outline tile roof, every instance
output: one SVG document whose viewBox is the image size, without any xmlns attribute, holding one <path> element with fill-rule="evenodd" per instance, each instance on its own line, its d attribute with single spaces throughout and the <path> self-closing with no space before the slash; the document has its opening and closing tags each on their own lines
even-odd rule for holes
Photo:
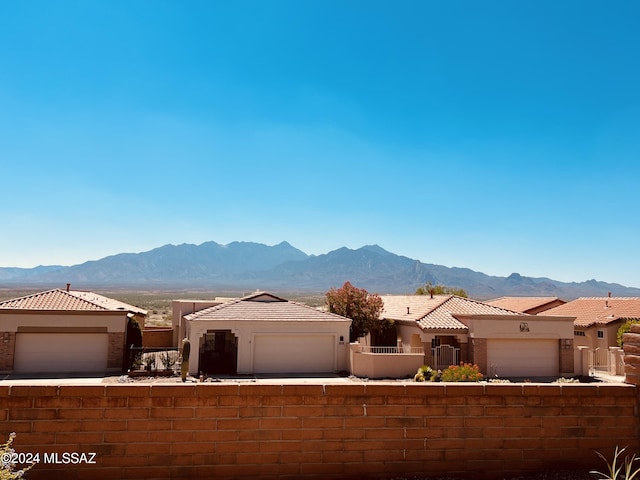
<svg viewBox="0 0 640 480">
<path fill-rule="evenodd" d="M 419 327 L 425 330 L 452 330 L 467 331 L 468 327 L 455 317 L 459 315 L 525 315 L 521 313 L 497 307 L 473 300 L 453 295 L 437 295 L 432 298 L 427 295 L 383 295 L 384 308 L 381 317 L 409 323 L 416 322 Z"/>
<path fill-rule="evenodd" d="M 37 293 L 30 295 L 0 302 L 0 309 L 40 310 L 57 310 L 90 311 L 108 311 L 109 309 L 99 304 L 91 302 L 60 289 L 53 289 L 53 290 Z"/>
<path fill-rule="evenodd" d="M 89 301 L 89 302 L 103 306 L 109 310 L 124 310 L 135 313 L 138 313 L 142 315 L 147 315 L 148 311 L 138 307 L 89 291 L 84 291 L 70 290 L 68 293 L 82 299 Z"/>
<path fill-rule="evenodd" d="M 300 303 L 289 301 L 265 292 L 257 292 L 249 296 L 233 300 L 186 315 L 184 318 L 190 321 L 286 321 L 296 322 L 339 321 L 351 322 L 350 319 L 335 314 L 324 312 Z"/>
<path fill-rule="evenodd" d="M 582 297 L 557 307 L 544 312 L 545 315 L 559 315 L 572 316 L 577 317 L 573 325 L 585 328 L 596 324 L 605 325 L 620 319 L 640 319 L 640 297 Z"/>
<path fill-rule="evenodd" d="M 561 300 L 557 297 L 503 297 L 485 302 L 490 305 L 518 312 L 524 312 Z"/>
</svg>

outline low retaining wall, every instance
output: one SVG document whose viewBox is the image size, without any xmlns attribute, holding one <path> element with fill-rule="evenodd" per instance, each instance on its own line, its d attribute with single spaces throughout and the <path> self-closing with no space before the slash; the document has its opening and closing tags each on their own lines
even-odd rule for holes
<svg viewBox="0 0 640 480">
<path fill-rule="evenodd" d="M 640 386 L 640 324 L 632 324 L 629 333 L 623 334 L 623 344 L 625 371 L 625 382 L 639 386 Z"/>
<path fill-rule="evenodd" d="M 113 384 L 90 386 L 0 386 L 0 415 L 3 437 L 17 431 L 14 447 L 17 453 L 39 454 L 41 462 L 29 472 L 29 478 L 101 479 L 164 478 L 186 479 L 191 478 L 381 478 L 402 475 L 442 475 L 475 478 L 495 478 L 556 467 L 603 468 L 595 449 L 610 457 L 616 445 L 638 451 L 637 386 L 612 384 L 454 384 L 353 383 L 318 385 L 273 385 L 227 382 L 216 384 Z"/>
<path fill-rule="evenodd" d="M 354 375 L 361 378 L 379 379 L 402 378 L 413 377 L 419 368 L 424 365 L 424 353 L 371 353 L 363 350 L 363 346 L 357 343 L 350 343 L 350 372 Z"/>
</svg>

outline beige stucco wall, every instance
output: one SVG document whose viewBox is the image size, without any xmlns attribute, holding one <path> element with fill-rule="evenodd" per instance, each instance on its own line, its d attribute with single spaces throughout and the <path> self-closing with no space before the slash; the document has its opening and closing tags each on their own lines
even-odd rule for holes
<svg viewBox="0 0 640 480">
<path fill-rule="evenodd" d="M 611 347 L 617 347 L 617 333 L 620 327 L 624 322 L 620 321 L 616 321 L 606 325 L 593 325 L 587 328 L 576 328 L 575 330 L 586 332 L 584 336 L 578 336 L 574 335 L 574 343 L 576 347 L 581 346 L 585 346 L 593 350 L 597 348 L 605 349 Z M 603 331 L 603 338 L 598 338 L 598 331 Z"/>
<path fill-rule="evenodd" d="M 535 316 L 518 316 L 506 315 L 480 318 L 466 317 L 459 317 L 469 328 L 471 338 L 478 338 L 497 339 L 501 338 L 526 339 L 574 339 L 573 317 L 561 317 L 557 316 L 547 317 L 539 315 Z"/>
<path fill-rule="evenodd" d="M 127 312 L 74 312 L 44 311 L 35 313 L 29 312 L 9 310 L 5 311 L 0 310 L 0 330 L 3 332 L 17 332 L 18 327 L 69 328 L 106 327 L 108 333 L 121 332 L 125 332 L 127 323 Z"/>
<path fill-rule="evenodd" d="M 181 347 L 182 338 L 185 338 L 185 334 L 186 328 L 183 319 L 184 316 L 200 310 L 221 304 L 221 302 L 217 302 L 213 300 L 172 300 L 172 318 L 173 340 L 173 346 L 178 348 Z"/>
<path fill-rule="evenodd" d="M 350 346 L 350 373 L 360 378 L 382 379 L 412 377 L 423 364 L 424 358 L 423 354 L 386 354 L 362 352 L 360 343 L 352 343 Z"/>
<path fill-rule="evenodd" d="M 186 333 L 191 343 L 190 368 L 190 373 L 195 376 L 198 367 L 200 338 L 208 331 L 223 330 L 229 330 L 238 338 L 237 365 L 237 374 L 246 374 L 254 372 L 253 346 L 252 342 L 255 335 L 266 334 L 279 334 L 291 338 L 294 334 L 307 335 L 332 335 L 334 339 L 335 371 L 347 371 L 349 367 L 349 332 L 350 322 L 340 320 L 336 321 L 328 320 L 313 322 L 276 321 L 214 321 L 186 321 Z M 289 353 L 285 347 L 281 353 L 286 359 Z"/>
</svg>

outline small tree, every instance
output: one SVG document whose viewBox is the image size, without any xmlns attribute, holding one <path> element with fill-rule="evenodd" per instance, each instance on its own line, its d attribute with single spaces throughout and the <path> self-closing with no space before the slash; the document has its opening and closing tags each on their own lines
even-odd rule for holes
<svg viewBox="0 0 640 480">
<path fill-rule="evenodd" d="M 468 294 L 464 289 L 446 286 L 439 284 L 433 286 L 431 282 L 427 282 L 424 286 L 420 287 L 415 291 L 416 295 L 454 295 L 462 297 L 468 298 Z"/>
<path fill-rule="evenodd" d="M 334 313 L 352 319 L 352 323 L 350 333 L 350 340 L 352 342 L 365 335 L 377 327 L 383 307 L 383 302 L 380 296 L 376 294 L 370 294 L 364 289 L 355 288 L 348 280 L 341 288 L 331 288 L 326 294 L 326 300 L 329 312 Z"/>
<path fill-rule="evenodd" d="M 141 353 L 138 349 L 135 354 L 131 351 L 132 347 L 139 349 L 142 345 L 142 331 L 138 321 L 130 317 L 128 319 L 126 333 L 127 364 L 125 370 L 133 369 L 134 365 L 139 363 L 141 360 Z"/>
</svg>

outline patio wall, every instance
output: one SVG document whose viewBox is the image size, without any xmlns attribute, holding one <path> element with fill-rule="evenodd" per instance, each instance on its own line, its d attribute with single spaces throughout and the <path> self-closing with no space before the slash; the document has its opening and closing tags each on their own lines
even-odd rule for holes
<svg viewBox="0 0 640 480">
<path fill-rule="evenodd" d="M 173 328 L 148 326 L 143 330 L 142 343 L 144 347 L 172 347 L 174 334 Z"/>
<path fill-rule="evenodd" d="M 596 450 L 610 457 L 617 444 L 638 450 L 638 387 L 624 384 L 427 384 L 387 382 L 281 385 L 224 382 L 216 384 L 115 384 L 76 386 L 0 386 L 0 434 L 18 433 L 13 445 L 18 453 L 39 453 L 52 461 L 52 454 L 95 453 L 95 464 L 84 465 L 40 463 L 29 472 L 29 479 L 62 478 L 68 479 L 197 478 L 231 479 L 236 478 L 375 478 L 418 475 L 464 476 L 470 478 L 494 478 L 557 467 L 604 468 Z"/>
<path fill-rule="evenodd" d="M 351 374 L 361 378 L 382 379 L 405 378 L 414 376 L 419 368 L 424 364 L 424 354 L 421 350 L 419 353 L 371 353 L 363 350 L 363 346 L 357 343 L 350 343 L 350 370 Z"/>
</svg>

